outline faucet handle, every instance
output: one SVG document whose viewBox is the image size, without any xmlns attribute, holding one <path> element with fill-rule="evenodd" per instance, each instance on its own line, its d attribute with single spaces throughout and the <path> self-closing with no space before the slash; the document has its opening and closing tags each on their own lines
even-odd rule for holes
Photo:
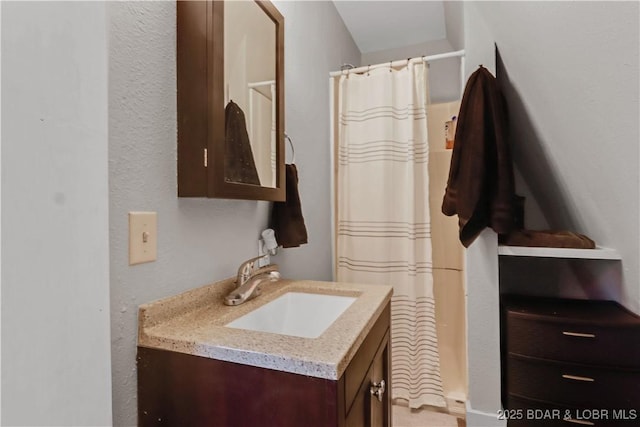
<svg viewBox="0 0 640 427">
<path fill-rule="evenodd" d="M 237 274 L 236 282 L 236 286 L 240 286 L 244 284 L 254 273 L 256 269 L 255 263 L 262 258 L 267 255 L 262 255 L 257 257 L 252 258 L 242 263 L 238 269 Z"/>
</svg>

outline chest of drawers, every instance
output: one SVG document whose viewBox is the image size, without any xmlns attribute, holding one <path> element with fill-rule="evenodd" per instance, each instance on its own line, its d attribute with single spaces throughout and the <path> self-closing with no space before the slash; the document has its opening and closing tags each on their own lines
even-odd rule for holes
<svg viewBox="0 0 640 427">
<path fill-rule="evenodd" d="M 615 302 L 605 301 L 540 298 L 505 295 L 502 300 L 502 395 L 509 426 L 563 426 L 580 425 L 611 426 L 640 425 L 640 318 Z"/>
</svg>

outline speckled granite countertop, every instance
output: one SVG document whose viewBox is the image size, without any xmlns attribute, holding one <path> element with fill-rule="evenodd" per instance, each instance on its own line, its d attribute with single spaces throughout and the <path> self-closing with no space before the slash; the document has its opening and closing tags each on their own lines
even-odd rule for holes
<svg viewBox="0 0 640 427">
<path fill-rule="evenodd" d="M 225 306 L 222 299 L 234 288 L 233 279 L 228 279 L 213 284 L 140 306 L 138 321 L 138 346 L 166 350 L 321 378 L 338 380 L 391 297 L 392 288 L 388 286 L 312 281 L 290 281 L 286 280 L 265 284 L 262 288 L 262 295 L 239 306 Z M 224 325 L 290 291 L 351 296 L 359 297 L 319 338 L 312 339 L 224 327 Z"/>
</svg>

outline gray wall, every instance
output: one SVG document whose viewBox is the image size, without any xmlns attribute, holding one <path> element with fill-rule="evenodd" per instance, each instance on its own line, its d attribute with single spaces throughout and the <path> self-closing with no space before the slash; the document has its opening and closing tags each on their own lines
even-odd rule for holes
<svg viewBox="0 0 640 427">
<path fill-rule="evenodd" d="M 460 58 L 450 58 L 432 62 L 429 66 L 429 77 L 430 103 L 436 103 L 450 102 L 461 99 L 460 76 Z M 363 53 L 361 57 L 361 65 L 385 63 L 391 61 L 430 55 L 454 51 L 455 50 L 447 39 L 442 39 L 403 47 L 367 53 Z"/>
<path fill-rule="evenodd" d="M 464 1 L 445 1 L 443 6 L 446 32 L 446 39 L 432 41 L 403 47 L 372 52 L 363 53 L 361 59 L 361 65 L 382 63 L 390 61 L 448 52 L 464 49 Z M 431 64 L 429 69 L 430 97 L 432 103 L 450 102 L 461 98 L 460 75 L 460 59 L 456 58 L 436 61 Z"/>
<path fill-rule="evenodd" d="M 111 290 L 114 425 L 134 425 L 136 421 L 136 373 L 135 368 L 137 305 L 234 275 L 240 262 L 257 254 L 257 238 L 268 222 L 269 204 L 265 202 L 197 199 L 177 199 L 176 194 L 176 131 L 175 4 L 171 2 L 109 3 L 109 155 Z M 282 250 L 275 258 L 285 277 L 327 280 L 331 278 L 330 225 L 329 99 L 328 71 L 338 69 L 342 62 L 358 62 L 360 54 L 331 2 L 275 2 L 285 18 L 286 128 L 295 143 L 302 202 L 310 243 L 299 248 Z M 158 211 L 158 259 L 155 263 L 128 266 L 127 213 L 133 210 Z"/>
<path fill-rule="evenodd" d="M 337 70 L 344 63 L 357 64 L 361 54 L 331 1 L 273 1 L 285 18 L 285 68 L 286 128 L 294 143 L 300 181 L 299 186 L 304 215 L 309 236 L 309 243 L 298 248 L 284 250 L 276 259 L 288 277 L 327 280 L 332 279 L 330 177 L 333 172 L 330 161 L 330 143 L 329 72 Z"/>
<path fill-rule="evenodd" d="M 460 1 L 444 1 L 444 11 L 446 34 L 447 39 L 450 43 L 454 50 L 464 49 L 465 44 L 464 39 L 465 30 L 464 29 L 464 2 Z"/>
<path fill-rule="evenodd" d="M 2 425 L 111 425 L 111 369 L 109 347 L 109 287 L 107 131 L 107 49 L 105 4 L 97 2 L 2 2 L 2 258 Z"/>
<path fill-rule="evenodd" d="M 488 2 L 475 5 L 475 20 L 484 22 L 491 40 L 477 35 L 473 38 L 491 46 L 496 42 L 502 59 L 496 65 L 510 111 L 514 160 L 537 201 L 551 227 L 582 232 L 594 238 L 599 245 L 617 249 L 622 255 L 624 291 L 619 300 L 633 311 L 640 312 L 640 239 L 639 108 L 639 4 L 635 2 L 534 2 L 518 3 Z"/>
<path fill-rule="evenodd" d="M 601 245 L 617 249 L 622 254 L 623 286 L 619 300 L 635 312 L 640 312 L 639 247 L 640 242 L 639 217 L 640 178 L 639 172 L 638 74 L 639 30 L 638 3 L 593 2 L 468 2 L 464 4 L 465 45 L 468 76 L 481 63 L 499 76 L 510 111 L 515 164 L 540 206 L 537 223 L 586 233 Z M 487 229 L 467 252 L 469 340 L 469 403 L 472 410 L 466 419 L 470 425 L 495 426 L 500 394 L 498 357 L 499 339 L 494 332 L 498 329 L 498 268 L 495 253 L 496 234 Z M 494 42 L 499 47 L 500 57 L 496 64 Z"/>
</svg>

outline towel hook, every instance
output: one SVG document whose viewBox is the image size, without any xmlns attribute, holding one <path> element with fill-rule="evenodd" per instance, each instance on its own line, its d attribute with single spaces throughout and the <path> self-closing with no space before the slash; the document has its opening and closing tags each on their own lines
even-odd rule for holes
<svg viewBox="0 0 640 427">
<path fill-rule="evenodd" d="M 291 139 L 287 133 L 285 131 L 284 135 L 286 140 L 288 141 L 291 148 L 292 154 L 292 159 L 291 163 L 294 164 L 295 162 L 295 151 L 293 143 Z M 286 154 L 285 156 L 285 161 L 286 159 Z"/>
</svg>

